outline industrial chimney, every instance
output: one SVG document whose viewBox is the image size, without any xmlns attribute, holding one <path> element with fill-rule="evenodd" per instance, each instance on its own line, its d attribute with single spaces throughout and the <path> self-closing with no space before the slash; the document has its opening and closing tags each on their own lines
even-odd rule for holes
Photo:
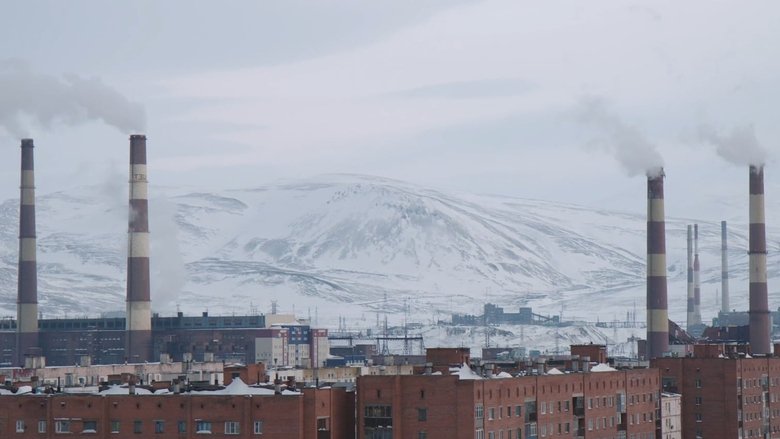
<svg viewBox="0 0 780 439">
<path fill-rule="evenodd" d="M 729 304 L 729 285 L 728 262 L 727 228 L 727 221 L 721 221 L 721 231 L 722 269 L 721 284 L 722 282 L 721 291 L 721 312 L 725 313 L 729 312 L 730 305 Z"/>
<path fill-rule="evenodd" d="M 754 354 L 771 354 L 770 332 L 771 328 L 771 319 L 768 307 L 767 264 L 766 230 L 765 217 L 764 178 L 763 165 L 759 166 L 751 165 L 749 173 L 749 191 L 750 195 L 749 210 L 749 274 L 750 278 L 749 291 L 749 335 L 751 350 Z"/>
<path fill-rule="evenodd" d="M 701 316 L 701 297 L 700 274 L 700 268 L 698 236 L 698 224 L 694 224 L 694 264 L 693 268 L 694 276 L 694 321 L 696 325 L 700 325 L 702 323 Z"/>
<path fill-rule="evenodd" d="M 38 333 L 37 269 L 36 254 L 36 227 L 35 204 L 34 163 L 33 139 L 22 139 L 21 144 L 21 166 L 19 244 L 17 326 L 17 338 L 16 361 L 17 365 L 24 366 L 24 354 L 31 348 L 39 346 Z"/>
<path fill-rule="evenodd" d="M 648 190 L 647 243 L 647 358 L 650 359 L 662 356 L 668 349 L 668 325 L 667 292 L 666 256 L 665 245 L 665 222 L 663 180 L 665 175 L 661 167 L 654 173 L 648 172 L 647 186 Z"/>
<path fill-rule="evenodd" d="M 689 332 L 696 323 L 694 309 L 695 303 L 693 273 L 693 234 L 692 225 L 688 225 L 687 228 L 687 328 Z"/>
<path fill-rule="evenodd" d="M 150 278 L 149 239 L 148 214 L 146 135 L 130 135 L 130 176 L 127 284 L 127 305 L 125 354 L 127 361 L 134 362 L 152 361 Z"/>
</svg>

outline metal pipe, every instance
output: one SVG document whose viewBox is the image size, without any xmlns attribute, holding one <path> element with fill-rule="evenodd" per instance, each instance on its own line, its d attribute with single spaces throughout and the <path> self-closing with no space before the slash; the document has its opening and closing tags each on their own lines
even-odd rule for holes
<svg viewBox="0 0 780 439">
<path fill-rule="evenodd" d="M 701 296 L 700 273 L 699 245 L 698 236 L 698 224 L 694 224 L 694 264 L 693 268 L 694 274 L 694 321 L 696 325 L 700 325 L 702 323 L 701 314 Z"/>
<path fill-rule="evenodd" d="M 721 312 L 725 313 L 729 312 L 730 305 L 729 304 L 729 285 L 728 262 L 727 228 L 727 221 L 721 221 L 721 252 L 722 250 L 721 259 L 722 270 L 721 281 Z"/>
</svg>

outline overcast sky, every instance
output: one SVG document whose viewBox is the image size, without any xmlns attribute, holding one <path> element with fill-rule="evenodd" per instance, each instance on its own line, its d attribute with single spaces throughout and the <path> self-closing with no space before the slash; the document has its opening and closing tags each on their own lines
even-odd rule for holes
<svg viewBox="0 0 780 439">
<path fill-rule="evenodd" d="M 0 15 L 0 125 L 0 196 L 18 197 L 20 135 L 35 137 L 38 191 L 44 193 L 84 184 L 102 184 L 127 175 L 127 131 L 142 131 L 149 135 L 150 181 L 162 186 L 209 185 L 217 188 L 246 187 L 327 173 L 360 173 L 395 178 L 438 188 L 553 200 L 635 211 L 644 210 L 644 178 L 634 169 L 653 148 L 666 164 L 668 215 L 713 219 L 746 217 L 747 170 L 719 157 L 714 146 L 699 135 L 703 126 L 729 144 L 733 130 L 754 137 L 768 152 L 767 182 L 770 201 L 780 189 L 776 152 L 780 134 L 780 3 L 773 1 L 487 1 L 419 0 L 296 1 L 34 1 L 6 3 Z M 48 99 L 56 84 L 89 94 L 71 107 L 72 94 L 61 93 Z M 718 198 L 744 199 L 745 209 L 724 212 Z M 731 157 L 741 159 L 741 143 Z M 139 110 L 145 113 L 145 126 L 140 126 Z"/>
</svg>

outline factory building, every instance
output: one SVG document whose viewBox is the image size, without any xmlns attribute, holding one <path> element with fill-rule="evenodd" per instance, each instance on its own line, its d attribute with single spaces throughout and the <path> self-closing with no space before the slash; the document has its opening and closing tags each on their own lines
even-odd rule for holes
<svg viewBox="0 0 780 439">
<path fill-rule="evenodd" d="M 245 363 L 263 362 L 269 365 L 309 367 L 322 366 L 327 358 L 329 347 L 326 330 L 298 324 L 294 317 L 280 314 L 233 316 L 185 316 L 180 312 L 174 317 L 162 317 L 152 313 L 150 282 L 150 265 L 153 260 L 149 252 L 149 216 L 146 135 L 130 135 L 130 183 L 128 218 L 127 283 L 126 313 L 124 317 L 106 317 L 63 319 L 40 319 L 38 309 L 35 200 L 33 139 L 24 139 L 21 143 L 21 183 L 19 229 L 19 255 L 17 320 L 0 320 L 0 365 L 19 367 L 32 364 L 69 365 L 140 363 L 164 360 L 181 362 L 220 360 Z"/>
</svg>

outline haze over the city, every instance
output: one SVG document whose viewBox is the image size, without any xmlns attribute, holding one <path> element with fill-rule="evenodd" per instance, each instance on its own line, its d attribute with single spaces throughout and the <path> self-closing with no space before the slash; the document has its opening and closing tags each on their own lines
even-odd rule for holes
<svg viewBox="0 0 780 439">
<path fill-rule="evenodd" d="M 746 192 L 746 168 L 729 163 L 717 154 L 718 140 L 753 142 L 768 150 L 767 187 L 770 201 L 780 182 L 774 159 L 780 133 L 776 120 L 780 91 L 780 60 L 776 55 L 780 7 L 774 2 L 629 2 L 405 1 L 318 1 L 192 3 L 187 1 L 154 2 L 37 1 L 8 3 L 0 16 L 0 93 L 0 143 L 4 152 L 0 172 L 0 196 L 15 197 L 18 185 L 18 137 L 35 137 L 38 191 L 43 194 L 74 186 L 106 184 L 126 170 L 126 133 L 140 131 L 149 134 L 150 178 L 153 186 L 247 187 L 274 181 L 338 172 L 376 175 L 444 189 L 543 199 L 640 212 L 644 209 L 644 179 L 619 157 L 629 148 L 656 148 L 668 175 L 668 214 L 709 219 L 746 219 L 747 207 L 723 211 L 719 199 L 741 199 Z"/>
</svg>

